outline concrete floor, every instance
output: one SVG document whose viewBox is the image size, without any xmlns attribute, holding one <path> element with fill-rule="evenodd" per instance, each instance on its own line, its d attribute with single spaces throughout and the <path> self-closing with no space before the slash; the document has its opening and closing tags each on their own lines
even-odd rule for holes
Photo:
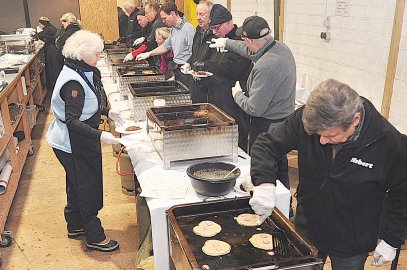
<svg viewBox="0 0 407 270">
<path fill-rule="evenodd" d="M 44 138 L 48 126 L 53 117 L 50 112 L 40 112 L 38 116 L 38 125 L 34 127 L 32 136 L 35 153 L 32 157 L 28 157 L 5 229 L 13 233 L 13 241 L 10 247 L 0 249 L 4 270 L 12 269 L 21 270 L 73 269 L 90 270 L 97 269 L 112 270 L 125 269 L 129 270 L 134 269 L 135 252 L 139 243 L 136 224 L 135 198 L 122 194 L 120 178 L 115 171 L 115 159 L 112 155 L 112 150 L 110 146 L 103 146 L 104 192 L 104 206 L 99 215 L 108 237 L 120 241 L 120 250 L 110 253 L 92 252 L 86 251 L 84 240 L 74 240 L 66 238 L 66 225 L 63 215 L 63 208 L 66 202 L 65 193 L 65 173 Z M 407 270 L 407 251 L 403 250 L 401 256 L 398 269 Z M 386 270 L 390 269 L 390 265 L 380 268 L 369 267 L 371 260 L 370 256 L 366 265 L 366 270 L 379 269 Z M 296 169 L 291 171 L 291 179 L 296 179 Z M 331 270 L 330 264 L 326 263 L 324 270 Z M 296 185 L 294 180 L 292 186 Z"/>
<path fill-rule="evenodd" d="M 139 243 L 137 234 L 136 221 L 135 198 L 122 194 L 120 178 L 115 172 L 115 163 L 116 159 L 112 154 L 111 146 L 103 146 L 104 202 L 104 208 L 100 211 L 99 215 L 108 237 L 119 241 L 120 249 L 112 253 L 90 252 L 86 250 L 84 239 L 76 240 L 68 239 L 66 235 L 66 225 L 63 214 L 63 209 L 66 203 L 65 186 L 65 173 L 45 139 L 45 134 L 49 124 L 53 117 L 50 112 L 39 112 L 37 121 L 38 125 L 34 127 L 32 136 L 35 154 L 27 159 L 7 222 L 6 229 L 13 233 L 13 241 L 10 247 L 0 249 L 3 265 L 2 269 L 33 270 L 59 269 L 57 270 L 74 269 L 89 270 L 98 269 L 115 270 L 124 269 L 128 270 L 135 269 L 134 265 L 135 253 Z"/>
</svg>

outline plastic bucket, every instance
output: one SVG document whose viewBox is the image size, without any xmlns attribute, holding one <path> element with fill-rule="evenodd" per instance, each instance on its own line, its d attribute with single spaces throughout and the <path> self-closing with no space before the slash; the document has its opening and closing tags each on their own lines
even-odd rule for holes
<svg viewBox="0 0 407 270">
<path fill-rule="evenodd" d="M 27 105 L 26 108 L 27 113 L 28 117 L 28 121 L 29 121 L 30 128 L 32 128 L 36 125 L 36 121 L 37 111 L 36 105 Z"/>
</svg>

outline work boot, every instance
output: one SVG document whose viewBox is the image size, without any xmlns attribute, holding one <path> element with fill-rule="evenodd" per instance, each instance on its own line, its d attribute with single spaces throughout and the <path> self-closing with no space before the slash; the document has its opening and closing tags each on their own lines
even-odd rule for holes
<svg viewBox="0 0 407 270">
<path fill-rule="evenodd" d="M 88 250 L 94 250 L 104 252 L 111 252 L 116 250 L 119 248 L 119 244 L 117 241 L 113 240 L 107 240 L 100 243 L 87 243 L 86 245 Z"/>
<path fill-rule="evenodd" d="M 70 231 L 69 230 L 67 234 L 68 238 L 73 239 L 75 239 L 81 236 L 85 236 L 86 235 L 83 229 L 78 229 L 76 230 Z"/>
</svg>

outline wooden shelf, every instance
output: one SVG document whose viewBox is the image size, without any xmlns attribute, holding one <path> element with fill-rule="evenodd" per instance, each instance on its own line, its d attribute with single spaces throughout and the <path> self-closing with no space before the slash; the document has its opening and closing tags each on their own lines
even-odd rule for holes
<svg viewBox="0 0 407 270">
<path fill-rule="evenodd" d="M 0 206 L 1 204 L 0 213 L 0 228 L 4 228 L 0 232 L 3 233 L 5 224 L 8 216 L 9 211 L 11 207 L 13 199 L 17 189 L 23 167 L 26 160 L 27 154 L 31 147 L 31 140 L 23 140 L 25 141 L 18 144 L 20 148 L 18 154 L 18 160 L 21 161 L 15 168 L 13 165 L 13 170 L 9 179 L 6 191 L 3 195 L 0 195 Z"/>
<path fill-rule="evenodd" d="M 8 143 L 10 140 L 12 136 L 12 134 L 11 133 L 7 133 L 1 138 L 0 139 L 0 153 L 3 153 L 4 152 L 6 148 Z"/>
<path fill-rule="evenodd" d="M 33 105 L 35 101 L 42 103 L 46 93 L 42 88 L 41 81 L 41 77 L 45 75 L 40 68 L 38 59 L 43 56 L 43 48 L 39 48 L 36 53 L 22 69 L 16 74 L 8 78 L 8 85 L 0 94 L 0 102 L 1 112 L 4 124 L 5 134 L 0 140 L 0 156 L 7 148 L 10 153 L 10 161 L 13 169 L 7 187 L 6 192 L 0 196 L 0 234 L 4 234 L 4 227 L 17 189 L 21 174 L 23 168 L 28 154 L 32 146 L 31 133 L 26 106 Z M 18 116 L 15 122 L 11 124 L 8 105 L 12 103 L 19 103 L 23 106 L 22 111 Z M 24 140 L 18 142 L 19 151 L 16 155 L 16 146 L 12 135 L 18 130 L 24 132 Z M 24 95 L 21 80 L 22 75 L 26 78 L 27 88 L 27 95 Z M 28 81 L 30 74 L 30 70 L 34 72 L 34 80 Z"/>
</svg>

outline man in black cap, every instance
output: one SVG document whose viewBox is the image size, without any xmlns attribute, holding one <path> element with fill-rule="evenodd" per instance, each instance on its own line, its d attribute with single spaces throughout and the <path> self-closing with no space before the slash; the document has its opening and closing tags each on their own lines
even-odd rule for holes
<svg viewBox="0 0 407 270">
<path fill-rule="evenodd" d="M 191 64 L 192 69 L 196 71 L 209 71 L 214 75 L 202 80 L 208 80 L 207 89 L 200 88 L 201 95 L 207 98 L 200 102 L 208 102 L 217 106 L 235 119 L 239 129 L 239 147 L 247 152 L 248 140 L 247 142 L 248 134 L 248 116 L 237 105 L 234 101 L 231 92 L 232 88 L 238 80 L 242 88 L 245 89 L 246 81 L 252 66 L 251 61 L 232 51 L 218 52 L 214 49 L 208 60 L 202 61 L 196 61 Z M 231 13 L 223 6 L 215 3 L 211 9 L 209 26 L 215 36 L 220 37 L 226 37 L 230 39 L 241 39 L 236 34 L 237 27 L 233 22 Z"/>
<path fill-rule="evenodd" d="M 257 16 L 252 16 L 245 19 L 243 26 L 237 30 L 237 34 L 243 38 L 244 42 L 224 38 L 214 39 L 210 47 L 230 50 L 240 54 L 254 62 L 254 66 L 248 78 L 247 85 L 247 95 L 238 89 L 232 89 L 232 94 L 235 102 L 250 116 L 249 133 L 249 147 L 251 147 L 259 134 L 265 132 L 273 128 L 294 112 L 296 81 L 296 66 L 294 58 L 289 48 L 284 44 L 274 40 L 271 34 L 270 28 L 266 20 Z M 288 167 L 288 162 L 285 155 L 278 163 L 278 178 L 289 190 Z"/>
</svg>

